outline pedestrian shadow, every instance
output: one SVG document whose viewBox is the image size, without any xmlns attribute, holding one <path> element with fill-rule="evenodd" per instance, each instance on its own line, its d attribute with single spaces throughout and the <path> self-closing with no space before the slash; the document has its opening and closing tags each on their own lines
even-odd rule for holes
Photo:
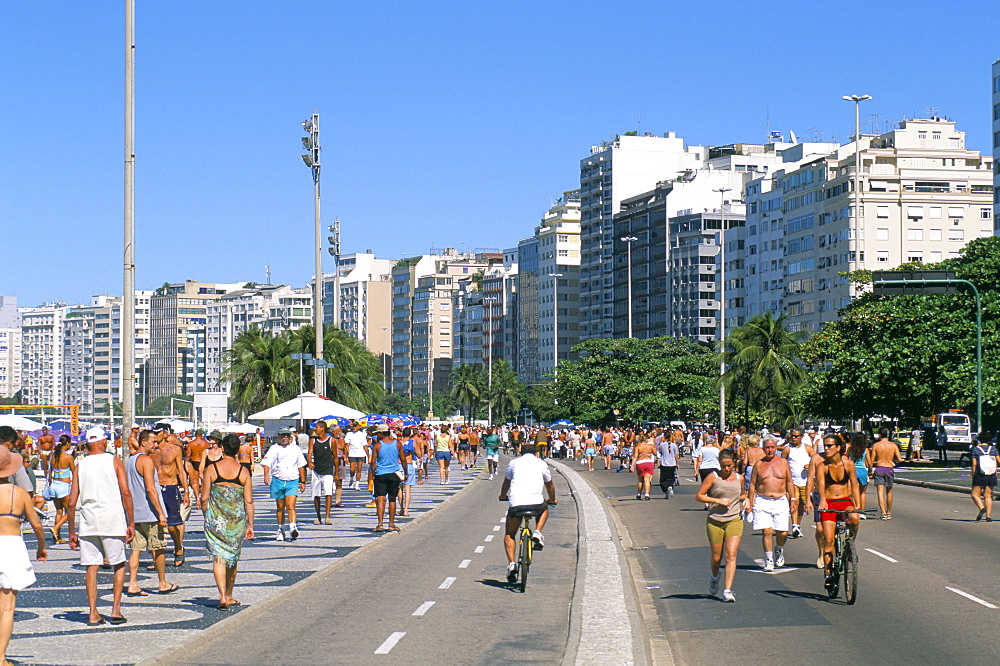
<svg viewBox="0 0 1000 666">
<path fill-rule="evenodd" d="M 943 521 L 962 522 L 980 522 L 982 521 L 977 521 L 973 518 L 942 518 Z"/>
<path fill-rule="evenodd" d="M 213 610 L 219 610 L 219 602 L 218 598 L 200 597 L 195 597 L 182 600 L 185 603 Z"/>
<path fill-rule="evenodd" d="M 90 616 L 88 611 L 70 610 L 54 614 L 53 617 L 57 619 L 84 624 L 87 624 Z"/>
<path fill-rule="evenodd" d="M 767 593 L 773 595 L 783 598 L 808 599 L 808 600 L 821 601 L 842 605 L 846 605 L 847 601 L 830 598 L 829 595 L 810 592 L 802 592 L 790 590 L 767 590 Z"/>
<path fill-rule="evenodd" d="M 683 593 L 679 594 L 675 594 L 662 597 L 660 599 L 667 600 L 675 599 L 684 600 L 708 600 L 722 602 L 723 600 L 717 596 L 704 593 L 694 594 L 686 594 Z"/>
</svg>

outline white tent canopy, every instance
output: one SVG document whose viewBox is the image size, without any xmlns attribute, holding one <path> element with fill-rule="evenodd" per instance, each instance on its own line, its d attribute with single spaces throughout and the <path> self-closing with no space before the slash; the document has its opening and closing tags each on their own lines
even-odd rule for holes
<svg viewBox="0 0 1000 666">
<path fill-rule="evenodd" d="M 249 416 L 248 420 L 273 420 L 294 419 L 313 420 L 332 415 L 352 419 L 360 419 L 365 413 L 310 392 L 306 392 L 292 399 Z"/>
<path fill-rule="evenodd" d="M 186 432 L 194 429 L 194 422 L 180 419 L 167 418 L 156 421 L 156 423 L 161 423 L 168 424 L 174 433 Z"/>
<path fill-rule="evenodd" d="M 242 424 L 240 423 L 231 423 L 219 428 L 219 431 L 225 433 L 239 433 L 237 434 L 255 433 L 259 426 L 247 423 Z"/>
<path fill-rule="evenodd" d="M 32 420 L 20 415 L 14 414 L 0 414 L 0 426 L 9 426 L 20 431 L 30 431 L 42 428 L 44 424 L 40 422 Z"/>
</svg>

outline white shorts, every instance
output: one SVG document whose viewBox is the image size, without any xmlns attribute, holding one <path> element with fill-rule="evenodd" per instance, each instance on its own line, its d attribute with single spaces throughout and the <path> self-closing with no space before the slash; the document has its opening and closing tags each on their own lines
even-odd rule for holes
<svg viewBox="0 0 1000 666">
<path fill-rule="evenodd" d="M 113 566 L 123 563 L 126 558 L 125 538 L 121 537 L 93 536 L 79 537 L 80 560 L 81 566 L 98 566 L 103 564 L 106 557 L 108 564 Z"/>
<path fill-rule="evenodd" d="M 489 454 L 485 457 L 488 461 L 499 462 L 499 454 Z"/>
<path fill-rule="evenodd" d="M 753 529 L 757 530 L 770 528 L 778 532 L 787 532 L 789 528 L 790 514 L 789 499 L 784 495 L 778 498 L 770 498 L 759 496 L 755 497 L 753 508 Z"/>
<path fill-rule="evenodd" d="M 334 481 L 334 477 L 332 474 L 326 475 L 318 475 L 313 471 L 311 472 L 312 482 L 312 497 L 329 496 L 333 495 Z"/>
<path fill-rule="evenodd" d="M 0 589 L 9 589 L 17 591 L 23 590 L 37 581 L 34 572 L 23 538 L 19 535 L 1 535 L 0 540 Z"/>
</svg>

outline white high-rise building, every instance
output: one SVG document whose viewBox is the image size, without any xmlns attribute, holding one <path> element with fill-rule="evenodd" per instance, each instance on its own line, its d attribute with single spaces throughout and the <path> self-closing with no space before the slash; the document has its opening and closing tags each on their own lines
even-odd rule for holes
<svg viewBox="0 0 1000 666">
<path fill-rule="evenodd" d="M 545 214 L 535 232 L 538 243 L 538 372 L 543 376 L 553 373 L 559 360 L 571 359 L 571 350 L 580 340 L 580 324 L 579 291 L 581 252 L 580 219 L 580 200 L 578 191 L 568 191 Z"/>
<path fill-rule="evenodd" d="M 612 220 L 623 200 L 654 189 L 657 183 L 702 166 L 706 157 L 704 147 L 688 146 L 671 131 L 662 136 L 626 134 L 592 147 L 590 155 L 580 161 L 581 251 L 580 272 L 580 339 L 611 337 L 614 329 L 614 237 Z"/>
<path fill-rule="evenodd" d="M 391 350 L 392 304 L 392 270 L 396 260 L 377 259 L 374 253 L 368 252 L 343 255 L 339 263 L 340 316 L 338 320 L 342 331 L 364 343 L 367 349 L 382 360 L 388 369 Z M 324 322 L 333 323 L 333 298 L 335 275 L 324 275 Z"/>
<path fill-rule="evenodd" d="M 72 309 L 63 303 L 54 303 L 36 307 L 19 308 L 21 319 L 22 351 L 22 396 L 24 404 L 39 405 L 43 404 L 54 405 L 66 404 L 64 398 L 63 355 L 63 337 L 66 315 Z"/>
<path fill-rule="evenodd" d="M 21 387 L 21 365 L 22 361 L 21 338 L 21 321 L 17 306 L 17 297 L 0 296 L 0 397 L 6 398 L 13 397 Z"/>
<path fill-rule="evenodd" d="M 994 208 L 994 229 L 996 234 L 1000 236 L 1000 223 L 997 223 L 997 212 L 1000 212 L 1000 167 L 996 166 L 1000 164 L 1000 58 L 993 63 L 992 70 L 992 140 L 994 164 L 994 194 L 993 198 Z"/>
</svg>

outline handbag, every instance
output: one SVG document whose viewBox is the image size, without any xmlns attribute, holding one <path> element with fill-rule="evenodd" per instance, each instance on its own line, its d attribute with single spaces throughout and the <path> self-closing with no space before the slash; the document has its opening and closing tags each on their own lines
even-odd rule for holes
<svg viewBox="0 0 1000 666">
<path fill-rule="evenodd" d="M 402 481 L 406 479 L 406 476 L 402 470 L 397 470 L 394 472 L 397 477 Z"/>
<path fill-rule="evenodd" d="M 52 500 L 53 498 L 51 487 L 51 481 L 47 480 L 41 492 L 41 496 L 47 501 Z"/>
</svg>

